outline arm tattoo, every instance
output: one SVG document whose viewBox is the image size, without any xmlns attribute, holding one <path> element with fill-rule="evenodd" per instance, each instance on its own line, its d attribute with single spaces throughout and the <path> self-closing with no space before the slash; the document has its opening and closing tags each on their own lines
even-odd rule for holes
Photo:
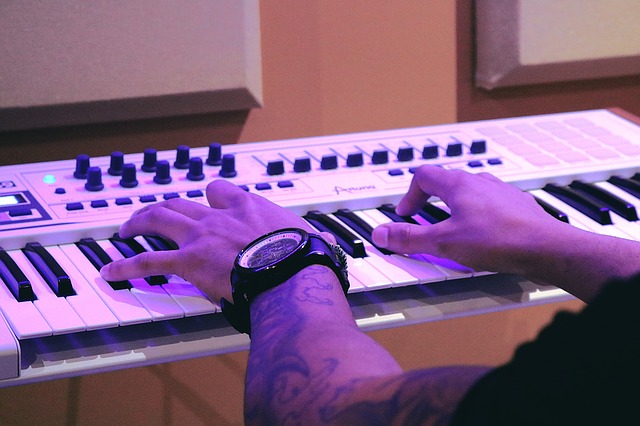
<svg viewBox="0 0 640 426">
<path fill-rule="evenodd" d="M 316 266 L 307 268 L 292 278 L 291 285 L 281 286 L 265 295 L 252 309 L 253 335 L 247 375 L 245 402 L 245 419 L 247 423 L 266 424 L 307 424 L 311 423 L 330 424 L 425 424 L 442 425 L 447 424 L 460 398 L 479 373 L 455 374 L 445 368 L 419 371 L 374 378 L 341 379 L 346 367 L 342 365 L 340 354 L 330 353 L 318 353 L 317 344 L 312 350 L 308 348 L 309 333 L 305 333 L 314 319 L 313 309 L 329 309 L 334 303 L 336 292 L 334 286 L 340 286 L 328 269 Z M 323 330 L 315 324 L 314 335 L 319 337 Z"/>
</svg>

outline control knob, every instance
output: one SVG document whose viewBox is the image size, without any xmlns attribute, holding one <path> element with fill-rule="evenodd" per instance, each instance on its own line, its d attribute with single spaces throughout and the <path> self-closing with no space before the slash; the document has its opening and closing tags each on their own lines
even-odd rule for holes
<svg viewBox="0 0 640 426">
<path fill-rule="evenodd" d="M 199 157 L 194 157 L 189 160 L 189 170 L 187 174 L 187 179 L 191 181 L 198 181 L 202 180 L 206 177 L 203 173 L 203 160 Z"/>
<path fill-rule="evenodd" d="M 176 155 L 176 159 L 174 163 L 174 167 L 178 169 L 185 169 L 189 168 L 189 159 L 190 155 L 189 152 L 190 150 L 188 146 L 184 145 L 181 145 L 177 147 Z"/>
<path fill-rule="evenodd" d="M 222 156 L 221 169 L 218 174 L 222 177 L 229 178 L 234 177 L 238 174 L 235 168 L 235 156 L 232 154 L 226 154 Z"/>
<path fill-rule="evenodd" d="M 155 183 L 160 184 L 169 184 L 172 180 L 170 173 L 170 163 L 166 160 L 161 160 L 156 162 L 156 174 L 153 179 Z"/>
<path fill-rule="evenodd" d="M 122 177 L 119 183 L 121 187 L 126 188 L 132 188 L 137 186 L 138 182 L 136 176 L 136 165 L 132 163 L 128 163 L 123 165 L 122 173 Z"/>
<path fill-rule="evenodd" d="M 76 168 L 74 172 L 74 177 L 78 179 L 87 179 L 87 175 L 90 164 L 90 157 L 85 154 L 81 154 L 76 157 Z"/>
<path fill-rule="evenodd" d="M 102 182 L 102 173 L 100 167 L 89 167 L 87 174 L 87 181 L 85 184 L 85 188 L 86 190 L 94 192 L 102 190 L 104 188 L 104 184 Z"/>
<path fill-rule="evenodd" d="M 152 148 L 148 148 L 144 150 L 143 159 L 143 163 L 140 170 L 147 172 L 156 172 L 157 155 L 157 151 Z"/>
<path fill-rule="evenodd" d="M 119 151 L 115 151 L 111 153 L 110 160 L 110 166 L 107 171 L 109 175 L 118 176 L 122 175 L 122 171 L 124 163 L 124 154 Z"/>
<path fill-rule="evenodd" d="M 221 165 L 222 161 L 222 144 L 214 142 L 209 145 L 208 159 L 207 157 L 206 165 L 217 166 Z"/>
</svg>

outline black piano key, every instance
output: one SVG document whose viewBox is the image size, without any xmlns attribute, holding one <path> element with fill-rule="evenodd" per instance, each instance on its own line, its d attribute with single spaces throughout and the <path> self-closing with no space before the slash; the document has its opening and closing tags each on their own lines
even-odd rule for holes
<svg viewBox="0 0 640 426">
<path fill-rule="evenodd" d="M 112 262 L 111 258 L 97 242 L 92 238 L 84 238 L 77 242 L 76 245 L 79 249 L 93 265 L 98 271 L 105 265 Z M 131 289 L 133 285 L 128 281 L 125 280 L 121 281 L 108 281 L 109 285 L 115 290 L 122 290 Z"/>
<path fill-rule="evenodd" d="M 420 216 L 432 224 L 435 224 L 447 219 L 450 217 L 450 214 L 444 210 L 430 203 L 426 203 L 418 213 Z"/>
<path fill-rule="evenodd" d="M 72 286 L 71 280 L 68 275 L 46 249 L 38 243 L 28 243 L 22 250 L 31 263 L 32 263 L 48 285 L 58 297 L 66 297 L 76 294 Z"/>
<path fill-rule="evenodd" d="M 612 223 L 610 213 L 610 209 L 603 204 L 583 195 L 583 194 L 569 187 L 563 187 L 552 184 L 548 184 L 543 187 L 543 190 L 549 193 L 587 216 L 602 225 L 611 225 Z"/>
<path fill-rule="evenodd" d="M 630 194 L 635 197 L 640 199 L 640 181 L 634 179 L 620 178 L 622 177 L 613 176 L 607 180 L 608 182 Z"/>
<path fill-rule="evenodd" d="M 125 258 L 129 258 L 146 251 L 140 243 L 134 239 L 123 239 L 116 233 L 110 240 L 111 242 Z M 164 275 L 156 275 L 145 277 L 145 280 L 152 285 L 159 285 L 166 284 L 168 281 Z"/>
<path fill-rule="evenodd" d="M 18 302 L 31 301 L 37 300 L 30 282 L 7 252 L 0 246 L 0 276 L 14 296 Z"/>
<path fill-rule="evenodd" d="M 395 210 L 395 206 L 391 204 L 384 204 L 377 209 L 394 222 L 407 223 L 414 224 L 418 224 L 418 222 L 410 216 L 401 216 L 397 214 Z"/>
<path fill-rule="evenodd" d="M 570 184 L 570 187 L 602 203 L 616 213 L 629 221 L 638 221 L 638 216 L 635 207 L 626 201 L 616 196 L 593 184 L 586 183 L 579 181 L 575 181 Z"/>
<path fill-rule="evenodd" d="M 363 237 L 383 254 L 393 254 L 393 252 L 387 249 L 375 245 L 371 236 L 373 229 L 373 227 L 349 209 L 341 209 L 333 213 L 333 214 L 356 232 Z"/>
<path fill-rule="evenodd" d="M 569 219 L 567 215 L 553 206 L 542 200 L 534 197 L 537 203 L 548 213 L 555 218 L 565 223 L 569 223 Z"/>
<path fill-rule="evenodd" d="M 328 216 L 316 210 L 312 210 L 302 217 L 322 232 L 328 232 L 335 236 L 337 242 L 351 257 L 358 258 L 362 258 L 367 256 L 363 241 L 356 235 Z"/>
<path fill-rule="evenodd" d="M 176 250 L 178 247 L 176 243 L 172 241 L 159 236 L 151 236 L 145 235 L 143 237 L 151 247 L 155 251 L 172 250 Z"/>
</svg>

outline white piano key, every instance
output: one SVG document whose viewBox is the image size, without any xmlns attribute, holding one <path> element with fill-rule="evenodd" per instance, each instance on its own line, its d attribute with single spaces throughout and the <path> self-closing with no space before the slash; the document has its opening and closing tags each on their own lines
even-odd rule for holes
<svg viewBox="0 0 640 426">
<path fill-rule="evenodd" d="M 450 259 L 439 257 L 425 253 L 420 254 L 420 256 L 427 261 L 431 263 L 443 271 L 449 279 L 454 279 L 492 274 L 492 272 L 484 271 L 476 271 Z M 413 217 L 421 226 L 434 226 L 429 221 L 418 215 Z"/>
<path fill-rule="evenodd" d="M 602 182 L 596 182 L 595 185 L 620 198 L 628 202 L 634 206 L 640 214 L 640 200 L 629 193 L 606 181 Z"/>
<path fill-rule="evenodd" d="M 629 235 L 621 231 L 614 226 L 610 225 L 602 225 L 593 220 L 564 202 L 543 190 L 533 190 L 529 192 L 536 197 L 546 202 L 566 214 L 569 218 L 569 222 L 573 225 L 581 229 L 604 235 L 608 235 L 628 239 L 632 239 Z"/>
<path fill-rule="evenodd" d="M 640 226 L 637 221 L 630 221 L 616 213 L 611 208 L 610 213 L 612 224 L 607 226 L 612 226 L 621 232 L 628 235 L 632 239 L 636 240 L 640 240 Z M 613 191 L 609 191 L 605 184 L 604 188 L 603 185 L 608 182 L 603 182 L 599 184 L 594 184 L 594 186 L 598 186 L 606 192 L 614 196 L 616 196 Z M 620 197 L 624 201 L 626 201 L 626 196 Z M 617 189 L 613 185 L 609 184 L 614 190 Z M 626 195 L 629 196 L 628 192 Z"/>
<path fill-rule="evenodd" d="M 391 286 L 391 280 L 384 275 L 370 264 L 365 258 L 355 258 L 346 253 L 348 272 L 351 286 L 350 287 L 349 293 L 364 291 L 377 288 L 386 288 Z M 317 231 L 317 230 L 312 224 L 308 224 L 313 228 Z M 342 223 L 338 221 L 338 223 L 342 225 Z"/>
<path fill-rule="evenodd" d="M 371 266 L 387 278 L 382 282 L 374 282 L 370 283 L 370 289 L 387 288 L 393 286 L 399 286 L 417 284 L 419 280 L 407 271 L 397 255 L 384 255 L 363 237 L 331 213 L 330 217 L 362 239 L 368 257 L 362 259 L 365 263 Z M 367 284 L 363 281 L 366 286 Z"/>
<path fill-rule="evenodd" d="M 20 375 L 20 367 L 21 363 L 20 356 L 20 346 L 15 334 L 11 330 L 10 326 L 4 319 L 0 310 L 0 381 L 5 379 L 18 378 Z M 0 285 L 4 285 L 3 284 L 0 280 Z"/>
<path fill-rule="evenodd" d="M 53 334 L 52 329 L 31 301 L 18 302 L 0 277 L 0 309 L 14 332 L 18 339 L 23 339 L 48 336 Z"/>
<path fill-rule="evenodd" d="M 74 264 L 58 246 L 47 247 L 47 249 L 69 276 L 76 294 L 65 298 L 84 322 L 88 330 L 92 330 L 119 326 L 119 321 L 90 285 Z"/>
<path fill-rule="evenodd" d="M 75 244 L 66 244 L 60 246 L 61 250 L 71 259 L 98 295 L 118 319 L 120 325 L 125 325 L 143 323 L 152 321 L 152 317 L 131 292 L 127 290 L 114 290 L 99 274 L 99 272 L 90 262 L 78 248 Z"/>
<path fill-rule="evenodd" d="M 562 213 L 566 214 L 569 219 L 570 224 L 580 229 L 593 232 L 596 231 L 580 220 L 588 219 L 588 218 L 570 206 L 562 202 L 548 193 L 539 189 L 527 191 L 532 195 L 561 211 Z M 589 222 L 596 223 L 590 219 L 589 218 Z"/>
<path fill-rule="evenodd" d="M 185 316 L 193 316 L 213 313 L 222 311 L 219 305 L 214 303 L 195 286 L 179 277 L 174 275 L 167 275 L 168 283 L 162 285 L 162 287 L 178 305 L 182 308 Z"/>
<path fill-rule="evenodd" d="M 348 255 L 347 256 L 347 264 L 349 276 L 354 278 L 363 286 L 362 291 L 384 288 L 389 288 L 392 284 L 391 279 L 386 276 L 373 266 L 370 262 L 369 258 L 354 258 Z M 353 293 L 360 288 L 354 288 Z"/>
<path fill-rule="evenodd" d="M 640 240 L 640 228 L 636 222 L 631 222 L 617 214 L 612 211 L 610 213 L 612 225 L 608 225 L 609 227 L 613 226 L 616 230 L 621 232 L 627 235 L 626 239 Z"/>
<path fill-rule="evenodd" d="M 608 182 L 597 182 L 595 185 L 616 196 L 634 206 L 637 213 L 640 213 L 640 200 L 632 195 Z M 620 218 L 626 222 L 624 226 L 623 231 L 628 233 L 636 239 L 640 241 L 640 221 L 626 221 L 626 219 Z"/>
<path fill-rule="evenodd" d="M 160 285 L 182 309 L 185 316 L 192 316 L 220 312 L 221 308 L 218 304 L 212 301 L 196 286 L 180 277 L 170 274 L 165 275 L 168 283 Z M 139 243 L 148 251 L 154 251 L 143 237 L 136 237 L 135 240 Z"/>
<path fill-rule="evenodd" d="M 364 284 L 355 276 L 351 273 L 350 273 L 348 269 L 348 278 L 350 286 L 349 287 L 348 294 L 363 292 L 367 289 L 366 288 Z M 347 268 L 349 268 L 349 259 L 347 259 Z"/>
<path fill-rule="evenodd" d="M 58 297 L 44 280 L 35 267 L 20 250 L 13 250 L 7 252 L 14 260 L 31 283 L 34 292 L 37 298 L 33 303 L 40 313 L 50 326 L 54 334 L 62 334 L 86 330 L 86 325 L 64 297 Z"/>
<path fill-rule="evenodd" d="M 446 259 L 442 259 L 428 254 L 419 254 L 415 255 L 391 255 L 391 257 L 401 258 L 403 266 L 418 278 L 421 283 L 425 283 L 434 282 L 473 276 L 473 270 Z M 393 221 L 377 209 L 362 210 L 356 213 L 374 227 L 381 224 Z"/>
<path fill-rule="evenodd" d="M 184 317 L 184 312 L 180 307 L 162 287 L 158 285 L 150 285 L 143 277 L 129 280 L 133 287 L 130 291 L 148 311 L 154 321 L 166 319 L 172 319 Z M 105 240 L 96 241 L 114 261 L 123 259 L 124 257 L 110 241 Z"/>
</svg>

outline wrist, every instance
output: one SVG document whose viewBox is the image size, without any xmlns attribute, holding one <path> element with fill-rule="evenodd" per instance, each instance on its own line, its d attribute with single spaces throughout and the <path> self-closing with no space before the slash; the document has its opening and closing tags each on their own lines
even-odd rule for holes
<svg viewBox="0 0 640 426">
<path fill-rule="evenodd" d="M 282 284 L 265 291 L 254 298 L 250 305 L 251 339 L 258 339 L 266 333 L 283 335 L 293 331 L 309 330 L 320 327 L 324 330 L 336 324 L 345 325 L 355 325 L 352 313 L 339 279 L 331 269 L 323 265 L 311 265 L 301 270 Z"/>
<path fill-rule="evenodd" d="M 287 228 L 269 233 L 253 241 L 237 255 L 231 275 L 232 301 L 222 298 L 221 303 L 223 313 L 227 319 L 238 331 L 250 334 L 251 329 L 250 320 L 250 306 L 258 296 L 267 291 L 279 286 L 288 281 L 299 272 L 312 265 L 324 265 L 336 276 L 345 295 L 349 287 L 346 266 L 346 257 L 339 247 L 328 244 L 321 236 L 296 228 Z"/>
</svg>

